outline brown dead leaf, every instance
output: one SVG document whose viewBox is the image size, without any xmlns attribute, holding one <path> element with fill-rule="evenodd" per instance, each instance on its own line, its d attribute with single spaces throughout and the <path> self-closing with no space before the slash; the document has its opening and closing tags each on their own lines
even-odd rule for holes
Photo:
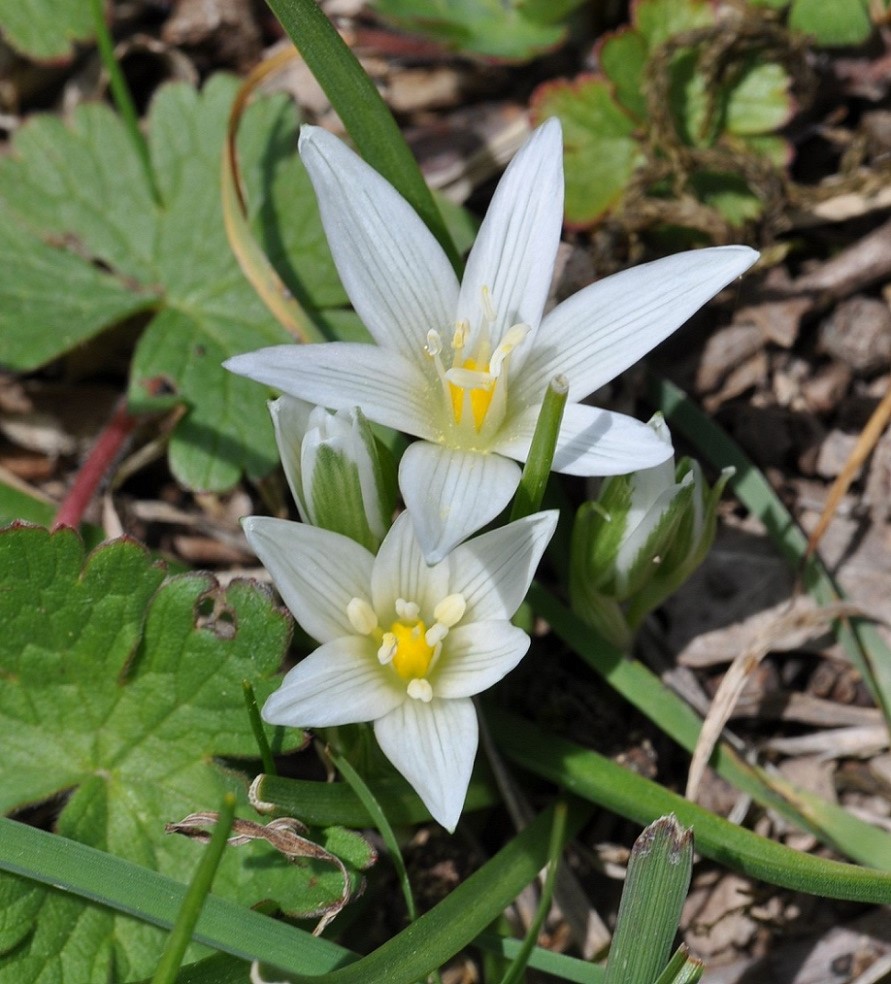
<svg viewBox="0 0 891 984">
<path fill-rule="evenodd" d="M 333 864 L 338 868 L 343 878 L 343 888 L 341 897 L 338 902 L 323 910 L 301 914 L 308 916 L 321 915 L 312 935 L 319 935 L 351 899 L 350 880 L 343 862 L 336 856 L 302 835 L 307 829 L 301 822 L 293 818 L 277 818 L 264 825 L 247 820 L 236 818 L 233 823 L 233 835 L 229 837 L 227 843 L 233 846 L 241 846 L 257 839 L 264 840 L 288 859 L 311 858 Z M 219 818 L 219 813 L 207 811 L 191 814 L 177 823 L 165 823 L 165 832 L 178 833 L 205 843 L 210 841 L 211 834 L 203 828 L 215 826 Z"/>
</svg>

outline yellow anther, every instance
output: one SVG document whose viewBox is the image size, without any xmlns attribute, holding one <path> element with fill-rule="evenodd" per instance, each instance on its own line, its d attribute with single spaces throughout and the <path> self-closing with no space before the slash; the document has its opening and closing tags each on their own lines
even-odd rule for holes
<svg viewBox="0 0 891 984">
<path fill-rule="evenodd" d="M 347 609 L 347 615 L 351 625 L 358 634 L 365 635 L 371 634 L 378 625 L 377 616 L 370 604 L 363 599 L 354 596 L 348 604 Z"/>
<path fill-rule="evenodd" d="M 409 602 L 402 598 L 398 598 L 395 603 L 395 608 L 398 618 L 404 621 L 414 621 L 418 619 L 420 611 L 418 605 L 414 602 Z"/>
<path fill-rule="evenodd" d="M 377 658 L 382 665 L 387 665 L 393 661 L 398 649 L 398 644 L 396 636 L 393 632 L 388 632 L 383 634 L 382 641 L 377 653 Z"/>
<path fill-rule="evenodd" d="M 433 697 L 433 692 L 432 687 L 428 680 L 421 678 L 415 678 L 410 681 L 407 688 L 408 696 L 414 699 L 420 700 L 425 703 L 429 703 Z"/>
<path fill-rule="evenodd" d="M 435 329 L 430 329 L 427 333 L 427 340 L 425 350 L 430 357 L 436 357 L 442 352 L 442 342 L 439 334 Z"/>
<path fill-rule="evenodd" d="M 436 621 L 450 628 L 457 624 L 464 615 L 466 610 L 466 600 L 461 593 L 455 593 L 449 595 L 438 603 L 434 609 L 434 617 Z"/>
</svg>

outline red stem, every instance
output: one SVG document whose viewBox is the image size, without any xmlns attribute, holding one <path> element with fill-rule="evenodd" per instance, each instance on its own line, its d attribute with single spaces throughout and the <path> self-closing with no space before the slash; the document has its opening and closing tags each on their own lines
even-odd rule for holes
<svg viewBox="0 0 891 984">
<path fill-rule="evenodd" d="M 128 412 L 126 400 L 123 396 L 119 401 L 110 420 L 103 429 L 76 476 L 74 482 L 62 502 L 52 524 L 53 530 L 66 526 L 78 529 L 86 511 L 104 477 L 113 465 L 126 441 L 138 423 L 138 419 Z"/>
</svg>

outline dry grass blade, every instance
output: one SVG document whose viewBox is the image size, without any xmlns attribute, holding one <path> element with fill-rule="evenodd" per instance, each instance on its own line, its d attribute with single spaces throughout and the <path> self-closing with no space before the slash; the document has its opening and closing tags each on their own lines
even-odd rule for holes
<svg viewBox="0 0 891 984">
<path fill-rule="evenodd" d="M 323 341 L 318 331 L 277 273 L 252 234 L 248 223 L 246 202 L 238 164 L 236 142 L 239 123 L 254 91 L 267 78 L 298 55 L 294 48 L 284 48 L 252 70 L 239 89 L 231 109 L 222 157 L 221 192 L 223 216 L 228 240 L 242 271 L 270 311 L 288 332 L 300 342 Z"/>
<path fill-rule="evenodd" d="M 809 538 L 803 564 L 807 562 L 817 549 L 839 505 L 843 499 L 860 468 L 874 449 L 891 419 L 891 385 L 874 411 L 859 437 L 841 472 L 833 484 L 818 522 Z"/>
<path fill-rule="evenodd" d="M 750 645 L 740 652 L 730 665 L 717 691 L 704 721 L 691 762 L 685 794 L 688 799 L 695 800 L 707 764 L 724 727 L 728 721 L 748 679 L 768 653 L 777 649 L 789 649 L 801 644 L 803 640 L 827 630 L 833 622 L 841 618 L 864 617 L 864 612 L 858 607 L 849 603 L 839 602 L 817 608 L 805 607 L 799 601 L 791 609 L 758 632 Z"/>
</svg>

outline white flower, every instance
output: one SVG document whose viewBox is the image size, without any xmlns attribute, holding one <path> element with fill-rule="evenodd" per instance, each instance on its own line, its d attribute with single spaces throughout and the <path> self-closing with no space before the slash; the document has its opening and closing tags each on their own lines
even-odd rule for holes
<svg viewBox="0 0 891 984">
<path fill-rule="evenodd" d="M 280 689 L 268 698 L 261 714 L 270 723 L 313 728 L 372 721 L 380 748 L 417 791 L 433 817 L 451 832 L 460 818 L 477 746 L 477 721 L 471 697 L 497 682 L 523 658 L 530 644 L 529 636 L 509 621 L 523 599 L 557 521 L 556 511 L 539 513 L 480 536 L 456 548 L 442 562 L 427 566 L 407 513 L 400 514 L 375 556 L 347 536 L 279 519 L 251 517 L 243 521 L 246 535 L 300 625 L 322 645 L 287 674 Z"/>
<path fill-rule="evenodd" d="M 337 409 L 359 405 L 370 419 L 423 439 L 409 447 L 400 464 L 399 485 L 429 563 L 442 558 L 455 544 L 499 514 L 515 492 L 546 388 L 554 375 L 566 375 L 570 388 L 553 467 L 559 472 L 582 475 L 615 475 L 655 466 L 671 453 L 646 425 L 619 414 L 580 405 L 580 401 L 643 356 L 689 318 L 705 301 L 753 264 L 758 254 L 744 246 L 704 249 L 673 256 L 617 274 L 583 289 L 542 318 L 562 225 L 563 188 L 561 130 L 555 119 L 540 126 L 512 161 L 498 187 L 459 284 L 445 254 L 425 225 L 394 188 L 335 137 L 320 128 L 303 127 L 299 151 L 315 188 L 331 250 L 349 297 L 377 344 L 336 343 L 272 347 L 228 360 L 229 369 L 311 402 Z"/>
</svg>

